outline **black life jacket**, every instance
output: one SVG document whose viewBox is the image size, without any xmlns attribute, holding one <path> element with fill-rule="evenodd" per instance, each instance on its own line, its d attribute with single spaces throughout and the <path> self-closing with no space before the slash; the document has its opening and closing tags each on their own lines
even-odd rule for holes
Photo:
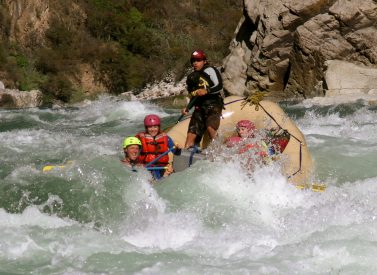
<svg viewBox="0 0 377 275">
<path fill-rule="evenodd" d="M 215 67 L 211 66 L 204 66 L 202 70 L 193 72 L 189 74 L 186 81 L 187 89 L 190 93 L 198 89 L 205 89 L 209 92 L 206 95 L 198 97 L 195 102 L 194 106 L 200 106 L 206 104 L 214 104 L 223 105 L 223 101 L 222 92 L 223 87 L 222 78 L 220 73 Z M 207 72 L 209 68 L 214 71 L 218 80 L 218 84 L 216 86 Z"/>
</svg>

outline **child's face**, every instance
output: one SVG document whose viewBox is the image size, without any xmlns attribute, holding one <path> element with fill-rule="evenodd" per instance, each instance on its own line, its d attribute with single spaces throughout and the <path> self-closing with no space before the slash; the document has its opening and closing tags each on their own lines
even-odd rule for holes
<svg viewBox="0 0 377 275">
<path fill-rule="evenodd" d="M 244 138 L 249 137 L 252 132 L 252 130 L 248 130 L 248 128 L 244 127 L 240 127 L 238 128 L 237 129 L 238 135 L 242 138 Z"/>
<path fill-rule="evenodd" d="M 157 125 L 155 126 L 151 126 L 147 127 L 147 133 L 154 137 L 155 136 L 158 134 L 159 130 L 159 126 Z"/>
</svg>

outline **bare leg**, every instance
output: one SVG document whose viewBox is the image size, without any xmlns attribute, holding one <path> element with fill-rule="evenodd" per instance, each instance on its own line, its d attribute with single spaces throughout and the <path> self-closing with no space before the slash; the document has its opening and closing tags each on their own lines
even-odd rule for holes
<svg viewBox="0 0 377 275">
<path fill-rule="evenodd" d="M 185 147 L 186 149 L 194 145 L 195 143 L 195 139 L 197 135 L 192 133 L 187 133 L 187 139 L 186 137 Z"/>
<path fill-rule="evenodd" d="M 208 128 L 207 126 L 207 130 L 211 141 L 215 139 L 217 135 L 217 130 L 216 130 L 209 126 Z"/>
</svg>

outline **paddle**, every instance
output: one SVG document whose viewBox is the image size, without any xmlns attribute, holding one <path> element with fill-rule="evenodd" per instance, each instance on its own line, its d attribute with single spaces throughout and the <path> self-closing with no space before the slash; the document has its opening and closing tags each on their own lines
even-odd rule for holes
<svg viewBox="0 0 377 275">
<path fill-rule="evenodd" d="M 164 167 L 147 167 L 145 168 L 149 171 L 156 170 L 165 170 L 169 167 L 162 166 Z"/>
<path fill-rule="evenodd" d="M 55 169 L 63 169 L 67 167 L 67 166 L 71 166 L 75 163 L 74 162 L 73 160 L 71 160 L 67 161 L 65 164 L 57 165 L 47 165 L 42 168 L 43 173 L 44 172 L 48 172 Z"/>
<path fill-rule="evenodd" d="M 295 187 L 302 190 L 309 189 L 315 192 L 324 192 L 326 189 L 327 188 L 325 184 L 321 183 L 314 183 L 310 184 L 299 184 L 295 185 Z"/>
<path fill-rule="evenodd" d="M 173 126 L 177 124 L 184 118 L 185 114 L 181 114 L 180 116 L 175 123 L 175 124 L 169 126 L 164 129 L 164 132 L 166 132 L 170 130 Z M 193 107 L 195 102 L 198 97 L 194 97 L 188 104 L 185 109 L 188 111 Z"/>
<path fill-rule="evenodd" d="M 164 156 L 166 155 L 174 149 L 177 147 L 173 146 L 172 147 L 167 150 L 167 151 L 163 153 L 153 160 L 145 165 L 146 168 L 149 168 L 149 166 L 155 163 Z"/>
<path fill-rule="evenodd" d="M 194 97 L 188 104 L 185 109 L 188 111 L 192 108 L 195 102 L 198 97 Z M 183 113 L 178 119 L 176 123 L 176 124 L 180 122 L 181 120 L 185 115 Z"/>
</svg>

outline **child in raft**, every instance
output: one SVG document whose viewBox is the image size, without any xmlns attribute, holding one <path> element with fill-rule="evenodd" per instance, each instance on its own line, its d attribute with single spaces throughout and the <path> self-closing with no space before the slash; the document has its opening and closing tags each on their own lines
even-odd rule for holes
<svg viewBox="0 0 377 275">
<path fill-rule="evenodd" d="M 265 142 L 262 140 L 256 143 L 252 143 L 251 140 L 255 138 L 256 131 L 256 127 L 254 123 L 249 120 L 240 120 L 236 125 L 237 136 L 233 136 L 227 139 L 225 143 L 229 148 L 237 146 L 238 148 L 238 154 L 244 153 L 250 150 L 255 150 L 257 155 L 262 158 L 267 157 L 268 155 L 268 148 Z"/>
<path fill-rule="evenodd" d="M 169 162 L 170 160 L 168 153 L 171 152 L 176 155 L 180 155 L 181 151 L 179 144 L 174 144 L 173 140 L 164 132 L 161 129 L 161 120 L 158 116 L 154 114 L 150 114 L 145 117 L 144 121 L 145 131 L 139 133 L 135 136 L 141 141 L 142 146 L 140 155 L 139 159 L 144 165 L 153 167 L 158 170 L 151 170 L 153 177 L 157 180 L 161 179 L 168 176 L 173 173 L 173 165 Z"/>
<path fill-rule="evenodd" d="M 289 141 L 290 136 L 288 132 L 280 129 L 280 131 L 272 130 L 267 133 L 267 137 L 261 140 L 256 144 L 250 143 L 241 148 L 239 153 L 243 153 L 250 149 L 255 148 L 261 149 L 260 154 L 261 156 L 265 156 L 278 154 L 283 152 L 287 145 Z M 255 138 L 256 128 L 254 123 L 249 120 L 240 120 L 236 125 L 237 136 L 234 136 L 227 139 L 226 142 L 227 147 L 233 147 L 241 142 L 245 141 L 250 138 Z"/>
</svg>

